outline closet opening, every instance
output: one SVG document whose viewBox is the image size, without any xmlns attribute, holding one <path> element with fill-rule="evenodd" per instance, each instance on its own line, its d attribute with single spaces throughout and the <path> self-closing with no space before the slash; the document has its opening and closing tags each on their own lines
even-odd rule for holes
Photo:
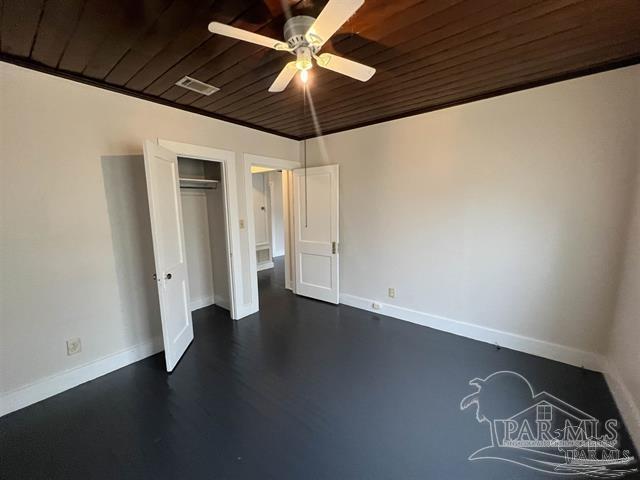
<svg viewBox="0 0 640 480">
<path fill-rule="evenodd" d="M 189 308 L 190 312 L 215 305 L 231 311 L 231 271 L 229 263 L 227 227 L 227 214 L 223 163 L 178 156 L 178 167 L 180 182 L 180 194 L 189 290 Z"/>
</svg>

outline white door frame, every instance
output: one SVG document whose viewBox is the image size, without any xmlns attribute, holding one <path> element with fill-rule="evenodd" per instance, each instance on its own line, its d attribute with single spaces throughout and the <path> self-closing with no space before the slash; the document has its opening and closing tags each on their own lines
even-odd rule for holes
<svg viewBox="0 0 640 480">
<path fill-rule="evenodd" d="M 251 165 L 257 165 L 282 170 L 291 171 L 302 166 L 301 162 L 248 153 L 243 153 L 242 170 L 244 174 L 245 198 L 246 205 L 252 205 L 252 180 Z M 293 246 L 290 237 L 292 231 L 290 210 L 291 206 L 290 183 L 289 179 L 290 173 L 288 171 L 286 185 L 283 177 L 283 192 L 287 194 L 283 201 L 283 222 L 285 230 L 285 288 L 293 290 L 295 283 L 291 277 L 292 272 Z M 251 282 L 252 300 L 257 312 L 259 308 L 257 277 L 257 262 L 255 252 L 255 221 L 252 208 L 247 208 L 247 222 L 249 238 L 249 247 L 252 254 L 249 261 Z"/>
<path fill-rule="evenodd" d="M 230 314 L 232 319 L 236 320 L 245 316 L 252 306 L 241 303 L 243 290 L 241 256 L 241 244 L 240 239 L 238 207 L 237 201 L 238 197 L 237 190 L 235 152 L 231 151 L 161 139 L 158 139 L 158 144 L 174 152 L 180 157 L 185 157 L 221 163 L 222 171 L 222 179 L 224 183 L 224 208 L 226 224 L 226 234 L 227 250 L 229 257 L 229 274 Z"/>
</svg>

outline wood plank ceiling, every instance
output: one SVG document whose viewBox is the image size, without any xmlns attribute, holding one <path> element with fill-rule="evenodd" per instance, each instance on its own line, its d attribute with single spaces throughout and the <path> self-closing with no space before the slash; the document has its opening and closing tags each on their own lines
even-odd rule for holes
<svg viewBox="0 0 640 480">
<path fill-rule="evenodd" d="M 329 133 L 445 107 L 495 95 L 640 62 L 640 0 L 367 0 L 362 8 L 353 16 L 323 49 L 378 68 L 371 81 L 364 83 L 314 67 L 309 87 L 322 130 Z M 298 139 L 316 136 L 308 105 L 304 105 L 301 85 L 294 81 L 284 93 L 268 93 L 268 87 L 284 64 L 291 59 L 288 54 L 210 34 L 206 27 L 212 19 L 280 39 L 285 18 L 280 0 L 1 0 L 0 60 L 10 62 L 214 117 Z M 173 85 L 186 74 L 222 89 L 208 98 Z M 294 14 L 317 15 L 327 0 L 287 0 Z"/>
</svg>

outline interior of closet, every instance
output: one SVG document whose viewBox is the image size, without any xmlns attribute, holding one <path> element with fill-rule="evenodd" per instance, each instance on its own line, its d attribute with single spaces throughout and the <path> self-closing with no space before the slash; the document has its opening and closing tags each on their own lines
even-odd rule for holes
<svg viewBox="0 0 640 480">
<path fill-rule="evenodd" d="M 225 198 L 222 163 L 179 157 L 178 162 L 185 243 L 190 295 L 190 307 L 192 311 L 212 304 L 216 304 L 228 310 L 230 306 L 230 298 L 229 291 L 230 279 L 227 248 Z"/>
</svg>

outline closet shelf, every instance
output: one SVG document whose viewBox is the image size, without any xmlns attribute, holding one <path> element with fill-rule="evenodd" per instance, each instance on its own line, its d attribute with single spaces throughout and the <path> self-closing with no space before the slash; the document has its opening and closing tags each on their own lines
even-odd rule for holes
<svg viewBox="0 0 640 480">
<path fill-rule="evenodd" d="M 179 178 L 180 182 L 198 183 L 203 184 L 212 184 L 216 183 L 216 184 L 220 181 L 218 180 L 195 178 L 181 177 Z"/>
<path fill-rule="evenodd" d="M 208 179 L 198 178 L 180 177 L 179 180 L 181 188 L 185 188 L 210 189 L 216 189 L 219 182 L 219 180 Z"/>
</svg>

